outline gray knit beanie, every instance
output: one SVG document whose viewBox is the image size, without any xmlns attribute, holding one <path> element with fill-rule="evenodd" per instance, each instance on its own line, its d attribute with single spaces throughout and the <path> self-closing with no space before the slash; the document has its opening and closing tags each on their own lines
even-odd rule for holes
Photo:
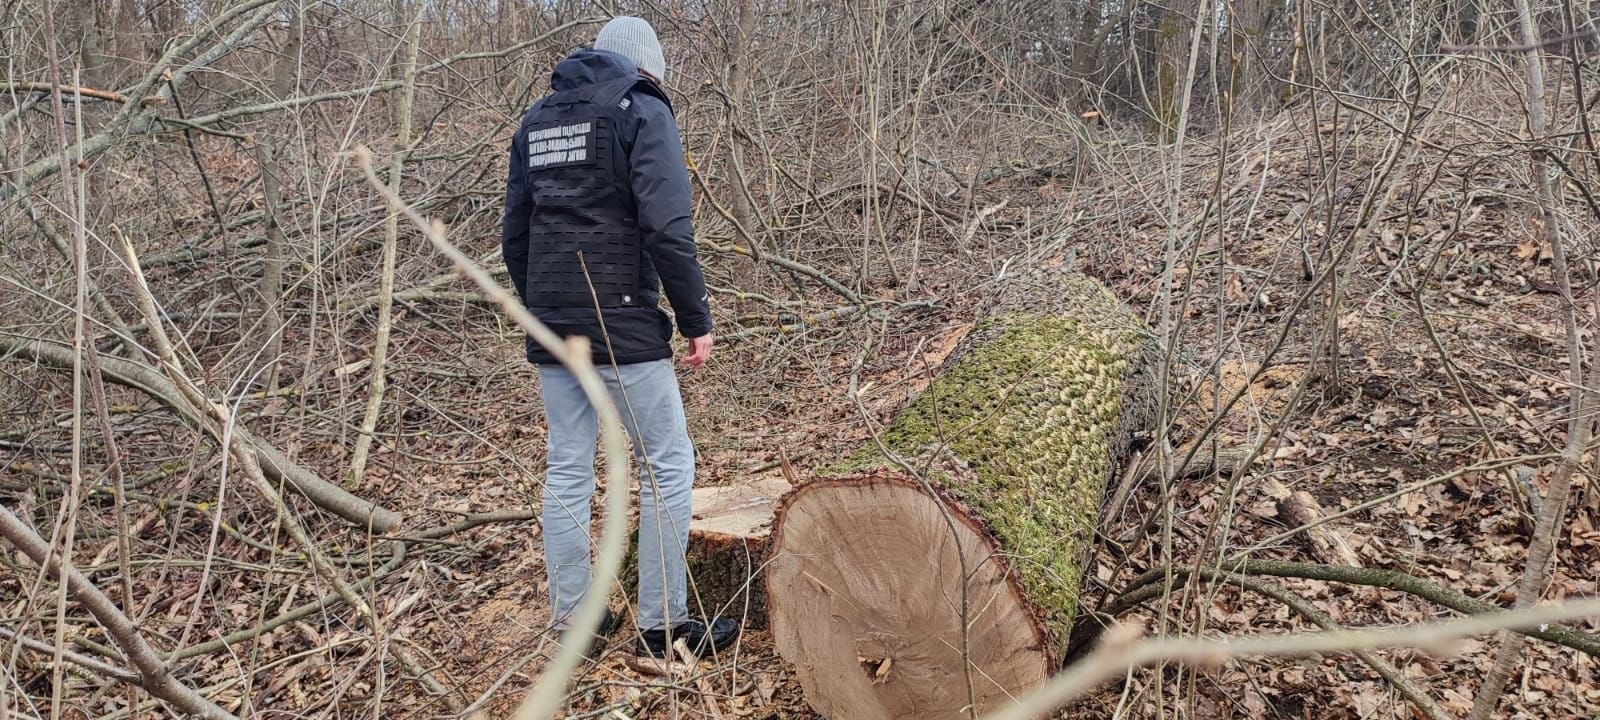
<svg viewBox="0 0 1600 720">
<path fill-rule="evenodd" d="M 638 17 L 619 16 L 611 20 L 599 31 L 593 46 L 597 50 L 615 52 L 633 60 L 639 69 L 659 80 L 665 80 L 665 62 L 661 46 L 654 30 L 648 22 Z"/>
</svg>

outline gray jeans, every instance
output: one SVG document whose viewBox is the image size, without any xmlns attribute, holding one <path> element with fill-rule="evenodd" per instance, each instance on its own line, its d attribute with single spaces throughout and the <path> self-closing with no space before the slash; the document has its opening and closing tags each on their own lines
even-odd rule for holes
<svg viewBox="0 0 1600 720">
<path fill-rule="evenodd" d="M 597 368 L 630 436 L 639 470 L 640 502 L 637 623 L 642 630 L 657 629 L 687 621 L 687 607 L 685 553 L 688 539 L 695 454 L 687 429 L 681 396 L 671 360 L 665 360 Z M 565 627 L 591 579 L 591 498 L 595 489 L 595 458 L 598 433 L 597 412 L 588 401 L 574 375 L 561 365 L 540 365 L 539 370 L 548 430 L 548 473 L 543 495 L 542 521 L 548 581 L 555 627 Z"/>
</svg>

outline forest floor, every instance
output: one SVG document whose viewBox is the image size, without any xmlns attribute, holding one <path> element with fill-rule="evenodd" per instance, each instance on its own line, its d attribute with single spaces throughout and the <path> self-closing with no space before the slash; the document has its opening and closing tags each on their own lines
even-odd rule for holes
<svg viewBox="0 0 1600 720">
<path fill-rule="evenodd" d="M 1182 478 L 1173 484 L 1173 517 L 1160 519 L 1157 482 L 1137 486 L 1125 507 L 1108 508 L 1085 608 L 1094 608 L 1130 578 L 1156 566 L 1164 542 L 1180 564 L 1232 555 L 1326 563 L 1349 558 L 1300 536 L 1275 538 L 1298 523 L 1288 493 L 1307 492 L 1322 514 L 1341 513 L 1411 485 L 1417 488 L 1324 525 L 1363 567 L 1398 570 L 1493 603 L 1512 603 L 1532 525 L 1528 490 L 1541 491 L 1564 440 L 1569 394 L 1561 303 L 1528 198 L 1524 159 L 1473 143 L 1470 129 L 1435 120 L 1427 143 L 1392 143 L 1362 129 L 1375 118 L 1346 118 L 1338 133 L 1305 114 L 1283 118 L 1230 139 L 1225 156 L 1213 144 L 1192 144 L 1176 177 L 1161 151 L 1129 149 L 1076 184 L 1047 167 L 1020 168 L 981 187 L 967 205 L 994 209 L 969 234 L 929 231 L 915 290 L 874 280 L 873 297 L 936 303 L 720 343 L 707 369 L 681 372 L 702 485 L 731 485 L 779 475 L 786 456 L 800 477 L 869 441 L 864 415 L 881 422 L 907 401 L 980 315 L 1011 264 L 1072 250 L 1078 266 L 1159 323 L 1169 239 L 1177 236 L 1170 322 L 1181 342 L 1175 354 L 1173 444 L 1182 447 L 1218 414 L 1216 445 L 1237 451 L 1264 441 L 1258 462 L 1242 473 Z M 534 371 L 521 360 L 521 341 L 481 305 L 416 303 L 398 307 L 392 432 L 381 440 L 360 493 L 405 511 L 412 527 L 442 525 L 469 513 L 537 507 L 544 440 Z M 382 580 L 393 627 L 471 698 L 498 686 L 484 710 L 504 717 L 553 651 L 537 522 L 485 524 L 426 550 Z M 1136 672 L 1068 707 L 1066 717 L 1418 718 L 1389 684 L 1351 655 L 1290 660 L 1236 660 L 1208 670 Z M 751 628 L 736 651 L 693 679 L 652 677 L 628 662 L 626 632 L 574 680 L 568 717 L 811 718 L 796 681 L 763 632 Z M 1600 666 L 1579 651 L 1530 642 L 1498 718 L 1600 717 Z M 1280 602 L 1230 586 L 1196 584 L 1165 605 L 1169 632 L 1228 637 L 1315 629 Z M 1388 627 L 1450 617 L 1450 611 L 1401 592 L 1307 580 L 1275 579 L 1347 627 Z M 1449 657 L 1406 650 L 1379 652 L 1457 717 L 1469 707 L 1499 643 L 1485 637 L 1462 642 Z M 1595 595 L 1600 574 L 1600 492 L 1581 476 L 1546 599 Z M 323 658 L 280 666 L 256 699 L 259 706 L 297 713 L 374 693 L 372 687 L 333 685 Z M 1343 261 L 1337 364 L 1322 363 L 1313 338 L 1327 319 L 1326 268 Z M 266 635 L 277 653 L 324 645 L 355 629 L 327 620 Z M 342 431 L 300 432 L 294 445 L 304 462 L 339 467 Z M 245 408 L 252 426 L 283 431 L 299 410 L 271 400 Z M 1578 263 L 1577 307 L 1596 303 L 1593 264 Z M 771 313 L 771 308 L 729 299 L 718 310 L 723 319 Z M 441 709 L 413 697 L 389 717 L 428 717 Z M 712 281 L 727 285 L 757 270 L 712 264 Z M 348 367 L 320 374 L 323 383 L 359 383 L 363 374 Z M 1130 612 L 1154 629 L 1163 621 L 1160 606 Z"/>
</svg>

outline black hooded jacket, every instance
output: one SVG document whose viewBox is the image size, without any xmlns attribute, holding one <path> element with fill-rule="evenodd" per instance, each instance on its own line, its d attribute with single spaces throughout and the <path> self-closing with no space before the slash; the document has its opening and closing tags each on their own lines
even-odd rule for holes
<svg viewBox="0 0 1600 720">
<path fill-rule="evenodd" d="M 596 364 L 627 364 L 671 358 L 671 320 L 659 306 L 659 292 L 664 289 L 681 333 L 688 339 L 708 334 L 713 327 L 702 273 L 697 258 L 690 217 L 690 182 L 676 123 L 669 102 L 656 85 L 638 75 L 634 64 L 626 56 L 583 48 L 560 62 L 552 72 L 551 87 L 557 93 L 598 84 L 638 79 L 613 109 L 615 139 L 619 149 L 615 189 L 597 191 L 605 216 L 618 219 L 619 226 L 637 230 L 639 294 L 630 304 L 604 307 L 598 314 L 594 305 L 542 306 L 540 288 L 530 288 L 530 264 L 541 268 L 540 248 L 549 244 L 529 241 L 540 233 L 565 232 L 568 245 L 581 244 L 586 233 L 574 223 L 604 222 L 585 217 L 568 220 L 562 228 L 553 227 L 538 206 L 539 180 L 530 169 L 528 133 L 550 125 L 551 113 L 539 113 L 544 100 L 529 110 L 511 143 L 501 249 L 513 284 L 526 307 L 560 336 L 588 336 Z M 527 343 L 528 361 L 541 364 L 554 363 L 556 359 L 530 339 Z M 536 155 L 534 165 L 547 164 L 548 155 Z"/>
</svg>

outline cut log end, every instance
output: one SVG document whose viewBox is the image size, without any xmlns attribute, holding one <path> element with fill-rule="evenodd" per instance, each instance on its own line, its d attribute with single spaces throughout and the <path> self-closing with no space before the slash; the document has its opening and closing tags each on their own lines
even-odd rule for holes
<svg viewBox="0 0 1600 720">
<path fill-rule="evenodd" d="M 980 713 L 1003 706 L 1016 694 L 1045 680 L 1053 667 L 1049 637 L 1018 585 L 1008 559 L 978 520 L 967 515 L 963 506 L 893 472 L 883 471 L 806 483 L 785 498 L 781 507 L 766 581 L 773 636 L 780 653 L 795 665 L 809 701 L 823 716 L 861 718 L 965 718 L 973 701 Z"/>
</svg>

